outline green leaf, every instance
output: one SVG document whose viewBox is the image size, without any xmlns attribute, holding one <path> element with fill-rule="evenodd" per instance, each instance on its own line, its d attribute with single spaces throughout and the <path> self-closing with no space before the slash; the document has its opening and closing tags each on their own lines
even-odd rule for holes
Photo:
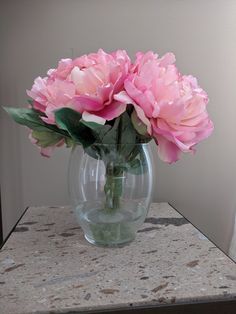
<svg viewBox="0 0 236 314">
<path fill-rule="evenodd" d="M 114 124 L 108 132 L 103 136 L 102 141 L 103 144 L 117 144 L 118 132 L 118 128 L 120 121 L 120 117 L 118 117 L 117 119 L 116 117 Z"/>
<path fill-rule="evenodd" d="M 82 120 L 81 121 L 82 125 L 83 124 L 92 130 L 93 135 L 98 143 L 102 143 L 103 139 L 106 134 L 111 128 L 111 126 L 109 125 L 103 125 L 93 122 L 89 122 Z"/>
<path fill-rule="evenodd" d="M 6 112 L 12 117 L 14 121 L 29 128 L 33 130 L 39 131 L 43 131 L 50 130 L 65 137 L 69 137 L 69 135 L 66 131 L 62 130 L 61 130 L 55 125 L 48 124 L 44 122 L 41 118 L 41 112 L 38 111 L 34 109 L 21 108 L 3 107 Z"/>
<path fill-rule="evenodd" d="M 142 173 L 142 169 L 140 160 L 138 158 L 133 160 L 126 166 L 128 166 L 127 169 L 128 167 L 127 171 L 130 173 L 134 174 L 138 175 L 136 174 L 140 174 Z"/>
<path fill-rule="evenodd" d="M 105 161 L 116 158 L 116 162 L 119 160 L 125 160 L 129 155 L 132 151 L 135 145 L 136 141 L 136 132 L 131 122 L 129 115 L 126 112 L 114 120 L 114 123 L 112 127 L 110 125 L 106 125 L 106 129 L 101 127 L 99 137 L 102 144 L 105 144 L 101 148 L 99 153 L 102 159 Z M 95 127 L 95 124 L 90 126 Z M 102 129 L 102 137 L 101 135 L 101 131 Z"/>
<path fill-rule="evenodd" d="M 44 148 L 49 146 L 53 146 L 57 144 L 58 142 L 64 138 L 62 135 L 55 133 L 54 132 L 50 130 L 44 131 L 38 131 L 34 130 L 31 135 L 32 135 L 33 138 L 37 140 L 37 145 L 38 145 Z"/>
<path fill-rule="evenodd" d="M 127 112 L 123 113 L 125 114 L 122 114 L 119 127 L 119 134 L 118 143 L 119 143 L 121 147 L 120 148 L 121 153 L 127 158 L 134 148 L 136 141 L 136 132 L 132 124 L 129 116 Z"/>
<path fill-rule="evenodd" d="M 81 119 L 82 115 L 78 112 L 70 108 L 62 108 L 55 111 L 55 118 L 58 125 L 61 128 L 68 131 L 69 126 L 71 126 L 71 129 L 73 129 L 77 127 Z"/>
<path fill-rule="evenodd" d="M 68 148 L 71 148 L 72 147 L 76 144 L 72 138 L 66 137 L 65 138 L 66 147 Z"/>
<path fill-rule="evenodd" d="M 94 143 L 95 139 L 92 132 L 90 128 L 84 125 L 81 121 L 81 114 L 78 112 L 70 108 L 63 108 L 55 111 L 55 115 L 56 123 L 57 123 L 59 127 L 68 132 L 72 138 L 73 139 L 77 142 L 82 143 L 83 147 L 87 147 Z"/>
<path fill-rule="evenodd" d="M 146 172 L 147 170 L 147 166 L 146 161 L 138 158 L 135 158 L 135 159 L 128 163 L 127 166 L 127 170 L 128 172 L 136 175 L 140 175 Z"/>
<path fill-rule="evenodd" d="M 27 102 L 32 106 L 33 106 L 33 102 L 34 102 L 32 99 L 28 99 Z"/>
<path fill-rule="evenodd" d="M 128 113 L 124 112 L 126 113 L 122 114 L 120 124 L 121 124 L 120 129 L 121 134 L 120 139 L 120 143 L 123 144 L 134 144 L 136 141 L 136 133 L 134 128 L 131 122 L 131 120 L 128 114 Z"/>
<path fill-rule="evenodd" d="M 22 125 L 29 127 L 30 129 L 37 130 L 41 130 L 43 131 L 45 127 L 45 123 L 43 121 L 40 117 L 39 113 L 33 109 L 21 108 L 3 107 L 6 112 L 14 119 L 14 121 Z"/>
<path fill-rule="evenodd" d="M 91 157 L 95 159 L 97 159 L 101 157 L 101 155 L 99 147 L 97 147 L 97 146 L 93 144 L 89 146 L 84 148 L 84 151 Z"/>
</svg>

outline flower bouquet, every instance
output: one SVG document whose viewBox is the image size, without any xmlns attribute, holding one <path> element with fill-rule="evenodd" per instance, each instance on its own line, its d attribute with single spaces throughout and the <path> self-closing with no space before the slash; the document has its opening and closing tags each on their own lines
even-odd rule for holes
<svg viewBox="0 0 236 314">
<path fill-rule="evenodd" d="M 94 162 L 102 164 L 103 170 L 93 181 L 101 180 L 86 196 L 81 177 L 89 177 L 94 170 L 90 167 L 87 174 L 83 173 L 77 176 L 77 180 L 82 187 L 83 192 L 79 193 L 75 207 L 78 211 L 79 220 L 90 242 L 106 245 L 111 244 L 121 244 L 131 240 L 145 217 L 150 202 L 151 180 L 152 173 L 151 162 L 146 148 L 151 139 L 155 141 L 160 159 L 168 163 L 173 163 L 179 159 L 181 153 L 194 152 L 196 144 L 210 135 L 213 129 L 213 123 L 209 118 L 206 109 L 208 97 L 205 91 L 199 87 L 196 78 L 190 75 L 181 75 L 175 65 L 175 55 L 169 52 L 160 58 L 151 51 L 146 53 L 138 52 L 133 64 L 125 50 L 119 50 L 108 54 L 101 49 L 97 53 L 93 53 L 73 59 L 62 59 L 56 69 L 50 69 L 45 78 L 37 77 L 32 87 L 27 93 L 30 98 L 28 108 L 4 108 L 16 122 L 30 128 L 30 140 L 39 147 L 42 155 L 49 157 L 55 147 L 63 146 L 72 147 L 74 152 L 78 145 L 83 146 L 84 154 Z M 126 224 L 130 216 L 131 221 L 138 221 L 135 231 Z M 86 167 L 86 162 L 81 161 L 79 172 L 83 172 Z M 94 217 L 94 207 L 99 212 L 95 223 L 91 217 Z M 135 185 L 136 193 L 126 192 Z M 141 194 L 148 185 L 146 196 Z M 146 181 L 141 178 L 145 175 L 149 177 Z M 141 187 L 142 192 L 137 192 L 137 186 Z M 94 199 L 99 198 L 98 204 Z M 89 217 L 89 210 L 93 210 Z M 94 201 L 89 205 L 90 199 Z M 94 169 L 99 167 L 97 163 Z M 86 220 L 86 226 L 82 222 Z M 80 154 L 79 160 L 83 159 Z"/>
</svg>

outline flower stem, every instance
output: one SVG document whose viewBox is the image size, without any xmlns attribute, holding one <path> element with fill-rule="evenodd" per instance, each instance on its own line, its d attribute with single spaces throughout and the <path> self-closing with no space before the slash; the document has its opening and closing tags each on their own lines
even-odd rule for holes
<svg viewBox="0 0 236 314">
<path fill-rule="evenodd" d="M 113 162 L 109 162 L 106 167 L 106 182 L 104 187 L 105 197 L 106 195 L 105 206 L 105 210 L 109 212 L 113 211 L 119 208 L 120 208 L 120 198 L 122 194 L 123 186 L 123 171 L 119 165 L 114 165 L 114 163 Z"/>
</svg>

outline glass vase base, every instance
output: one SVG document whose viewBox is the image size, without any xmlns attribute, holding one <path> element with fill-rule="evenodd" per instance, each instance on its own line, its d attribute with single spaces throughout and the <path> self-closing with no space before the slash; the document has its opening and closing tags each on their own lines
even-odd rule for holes
<svg viewBox="0 0 236 314">
<path fill-rule="evenodd" d="M 121 242 L 111 242 L 99 241 L 92 238 L 91 238 L 85 234 L 84 237 L 90 244 L 101 247 L 105 247 L 114 248 L 123 247 L 130 244 L 135 238 L 135 236 L 132 238 L 124 240 Z"/>
<path fill-rule="evenodd" d="M 129 209 L 117 209 L 113 211 L 108 211 L 104 209 L 100 208 L 92 208 L 81 215 L 79 220 L 85 235 L 87 241 L 95 245 L 108 247 L 112 247 L 123 246 L 129 243 L 135 239 L 136 233 L 140 220 L 144 220 L 141 214 L 138 209 L 135 216 Z"/>
</svg>

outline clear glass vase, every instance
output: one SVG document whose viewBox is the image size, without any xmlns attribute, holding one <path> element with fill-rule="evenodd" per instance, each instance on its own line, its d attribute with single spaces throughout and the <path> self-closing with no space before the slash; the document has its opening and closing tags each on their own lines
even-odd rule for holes
<svg viewBox="0 0 236 314">
<path fill-rule="evenodd" d="M 74 147 L 72 151 L 69 166 L 69 191 L 71 199 L 78 221 L 84 232 L 85 238 L 92 244 L 104 246 L 120 246 L 133 240 L 138 229 L 144 221 L 148 211 L 151 201 L 153 182 L 153 164 L 150 144 L 129 144 L 125 145 L 95 144 L 84 150 L 79 146 Z"/>
</svg>

